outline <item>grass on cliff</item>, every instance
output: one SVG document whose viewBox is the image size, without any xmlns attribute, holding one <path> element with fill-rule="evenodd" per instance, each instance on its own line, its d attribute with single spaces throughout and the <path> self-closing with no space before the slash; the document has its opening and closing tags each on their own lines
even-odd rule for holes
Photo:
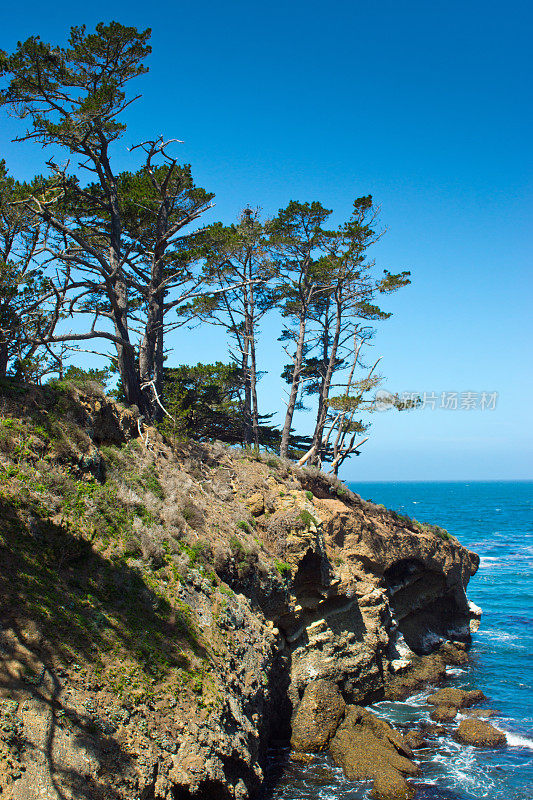
<svg viewBox="0 0 533 800">
<path fill-rule="evenodd" d="M 197 563 L 201 557 L 201 547 L 191 548 L 181 539 L 186 520 L 175 507 L 172 525 L 164 525 L 160 513 L 165 492 L 152 455 L 134 442 L 95 448 L 87 426 L 86 412 L 76 396 L 62 387 L 34 387 L 30 392 L 4 383 L 0 406 L 0 597 L 3 626 L 18 632 L 21 649 L 33 649 L 40 662 L 51 664 L 81 662 L 100 675 L 109 688 L 139 701 L 152 695 L 157 688 L 179 673 L 192 674 L 207 655 L 189 609 L 179 598 L 182 562 Z M 39 629 L 43 641 L 36 650 L 24 633 L 30 623 Z"/>
</svg>

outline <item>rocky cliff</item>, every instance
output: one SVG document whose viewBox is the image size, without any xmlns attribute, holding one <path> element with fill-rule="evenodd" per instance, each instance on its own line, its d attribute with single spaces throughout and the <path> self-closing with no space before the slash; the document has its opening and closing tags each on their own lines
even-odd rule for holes
<svg viewBox="0 0 533 800">
<path fill-rule="evenodd" d="M 328 719 L 347 703 L 359 706 L 376 699 L 406 695 L 422 682 L 442 677 L 445 663 L 463 659 L 472 628 L 479 624 L 479 609 L 469 606 L 465 591 L 479 559 L 440 528 L 418 523 L 358 497 L 340 482 L 312 469 L 299 469 L 272 456 L 258 456 L 222 446 L 168 441 L 91 386 L 27 387 L 4 382 L 0 407 L 1 602 L 0 657 L 0 784 L 7 798 L 184 800 L 188 798 L 249 798 L 261 789 L 266 750 L 272 738 L 292 738 L 296 749 L 307 749 L 298 736 L 298 711 L 307 688 L 325 681 L 341 699 L 327 708 Z"/>
</svg>

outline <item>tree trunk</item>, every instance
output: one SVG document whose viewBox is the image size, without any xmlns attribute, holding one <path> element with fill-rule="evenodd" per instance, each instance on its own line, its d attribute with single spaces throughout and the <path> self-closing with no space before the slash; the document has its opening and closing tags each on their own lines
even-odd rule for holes
<svg viewBox="0 0 533 800">
<path fill-rule="evenodd" d="M 139 365 L 140 389 L 143 395 L 143 403 L 146 408 L 151 420 L 155 422 L 161 421 L 164 413 L 157 399 L 161 401 L 163 389 L 163 364 L 164 360 L 163 341 L 163 317 L 164 313 L 161 293 L 150 288 L 146 322 L 139 353 Z"/>
<path fill-rule="evenodd" d="M 302 315 L 300 319 L 299 330 L 296 351 L 294 358 L 294 364 L 291 387 L 284 425 L 283 427 L 280 450 L 280 455 L 283 459 L 288 457 L 289 439 L 300 384 L 306 328 L 306 316 Z"/>
<path fill-rule="evenodd" d="M 128 344 L 116 343 L 119 372 L 122 382 L 125 401 L 127 405 L 137 405 L 141 414 L 145 414 L 147 410 L 140 389 L 139 376 L 135 359 L 135 353 L 133 345 L 129 341 L 128 322 L 127 318 L 128 310 L 128 302 L 127 287 L 124 281 L 119 278 L 114 281 L 112 298 L 113 316 L 116 334 Z"/>
<path fill-rule="evenodd" d="M 335 330 L 327 362 L 327 367 L 320 387 L 318 407 L 315 429 L 313 436 L 313 454 L 310 459 L 311 463 L 316 464 L 319 458 L 320 449 L 322 442 L 325 424 L 327 420 L 329 393 L 336 362 L 341 330 L 341 309 L 337 302 L 337 308 L 335 326 Z M 329 336 L 329 331 L 327 328 L 324 335 Z M 325 343 L 324 353 L 326 354 L 327 343 Z"/>
<path fill-rule="evenodd" d="M 243 406 L 244 428 L 244 447 L 250 447 L 252 440 L 252 431 L 251 404 L 252 400 L 249 361 L 249 357 L 250 341 L 246 330 L 243 345 L 241 366 L 244 378 L 244 402 Z"/>
<path fill-rule="evenodd" d="M 0 343 L 0 378 L 4 378 L 6 377 L 8 361 L 9 360 L 8 351 L 8 345 L 5 341 Z"/>
<path fill-rule="evenodd" d="M 256 354 L 255 341 L 253 337 L 251 340 L 250 368 L 252 403 L 252 425 L 254 446 L 257 452 L 259 449 L 259 415 L 258 408 L 257 385 L 257 377 Z"/>
</svg>

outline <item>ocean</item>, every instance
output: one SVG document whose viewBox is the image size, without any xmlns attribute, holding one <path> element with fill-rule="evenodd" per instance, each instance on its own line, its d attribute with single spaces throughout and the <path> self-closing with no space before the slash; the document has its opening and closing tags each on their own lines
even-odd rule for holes
<svg viewBox="0 0 533 800">
<path fill-rule="evenodd" d="M 501 749 L 479 749 L 458 745 L 448 736 L 441 737 L 437 749 L 416 752 L 423 774 L 416 781 L 416 800 L 533 800 L 533 481 L 510 482 L 392 482 L 388 483 L 350 482 L 349 487 L 360 495 L 424 522 L 435 523 L 445 528 L 481 557 L 480 569 L 469 584 L 468 597 L 484 610 L 480 630 L 474 635 L 468 668 L 449 668 L 448 686 L 482 689 L 490 701 L 483 706 L 498 710 L 498 715 L 490 722 L 507 733 L 508 746 Z M 287 751 L 274 753 L 271 768 L 275 786 L 271 795 L 276 800 L 366 800 L 370 786 L 348 782 L 327 755 L 317 757 L 312 764 L 301 765 L 287 762 Z M 410 722 L 428 718 L 428 707 L 423 702 L 429 691 L 399 703 L 383 702 L 374 704 L 373 710 L 394 723 Z"/>
</svg>

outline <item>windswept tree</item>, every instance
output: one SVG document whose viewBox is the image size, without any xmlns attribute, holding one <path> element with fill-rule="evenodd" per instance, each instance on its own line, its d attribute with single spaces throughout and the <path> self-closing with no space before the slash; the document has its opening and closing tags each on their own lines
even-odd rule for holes
<svg viewBox="0 0 533 800">
<path fill-rule="evenodd" d="M 215 225 L 206 232 L 209 241 L 206 247 L 205 271 L 207 291 L 190 305 L 190 311 L 201 320 L 224 327 L 230 338 L 230 356 L 238 368 L 243 381 L 241 402 L 245 446 L 253 444 L 258 448 L 261 440 L 260 419 L 257 385 L 260 374 L 257 361 L 257 341 L 261 318 L 276 305 L 278 294 L 272 283 L 273 267 L 264 227 L 260 220 L 258 211 L 246 209 L 237 224 L 229 226 Z"/>
<path fill-rule="evenodd" d="M 29 211 L 47 223 L 50 232 L 44 245 L 50 260 L 70 276 L 67 315 L 90 315 L 90 329 L 57 333 L 46 342 L 79 341 L 101 339 L 114 343 L 124 398 L 153 420 L 161 416 L 160 395 L 162 391 L 166 315 L 200 290 L 201 281 L 194 266 L 197 255 L 196 236 L 181 233 L 211 206 L 212 195 L 194 185 L 189 165 L 180 166 L 167 150 L 171 142 L 158 138 L 130 148 L 134 155 L 142 153 L 142 165 L 134 172 L 117 172 L 114 166 L 117 145 L 125 133 L 124 111 L 137 97 L 127 97 L 127 84 L 147 71 L 144 61 L 149 52 L 150 29 L 142 32 L 115 22 L 97 25 L 95 33 L 87 34 L 84 27 L 72 28 L 68 48 L 53 47 L 32 36 L 4 61 L 4 75 L 10 80 L 2 95 L 2 102 L 31 124 L 20 140 L 35 140 L 52 149 L 56 155 L 47 162 L 52 174 L 45 191 L 35 193 L 28 202 Z M 60 167 L 56 152 L 64 153 L 69 160 Z"/>
<path fill-rule="evenodd" d="M 19 140 L 32 140 L 76 159 L 75 168 L 95 178 L 101 188 L 101 196 L 95 204 L 93 192 L 86 191 L 78 175 L 68 176 L 66 168 L 62 168 L 51 158 L 48 164 L 56 178 L 55 185 L 46 184 L 45 191 L 34 194 L 27 207 L 56 233 L 63 246 L 53 254 L 69 269 L 77 267 L 87 270 L 92 278 L 73 282 L 73 291 L 81 289 L 81 297 L 105 295 L 111 327 L 96 328 L 96 321 L 89 331 L 55 336 L 54 341 L 104 338 L 116 344 L 118 364 L 127 401 L 141 405 L 140 383 L 135 363 L 135 355 L 129 332 L 129 289 L 125 276 L 125 262 L 128 254 L 123 241 L 123 222 L 116 176 L 111 164 L 111 146 L 123 136 L 126 127 L 120 116 L 132 101 L 127 98 L 125 88 L 129 81 L 148 71 L 142 62 L 151 50 L 148 44 L 150 29 L 143 32 L 113 22 L 108 25 L 98 24 L 95 33 L 87 34 L 84 26 L 72 28 L 68 47 L 53 46 L 33 37 L 19 44 L 15 52 L 4 60 L 3 73 L 8 83 L 1 96 L 2 102 L 30 125 Z M 106 220 L 105 229 L 96 231 L 86 223 L 91 213 Z M 75 208 L 84 207 L 84 219 L 77 219 Z M 72 301 L 71 310 L 79 310 Z"/>
<path fill-rule="evenodd" d="M 348 385 L 352 386 L 362 344 L 371 337 L 372 329 L 364 326 L 361 321 L 388 319 L 391 315 L 376 305 L 376 296 L 393 292 L 410 283 L 409 271 L 393 274 L 386 270 L 380 275 L 375 276 L 375 261 L 368 258 L 368 250 L 383 234 L 377 227 L 379 210 L 374 204 L 371 195 L 355 199 L 351 218 L 326 239 L 324 246 L 325 253 L 321 261 L 323 279 L 325 284 L 317 295 L 309 311 L 308 333 L 313 343 L 304 361 L 303 372 L 304 393 L 318 396 L 316 421 L 313 436 L 313 445 L 306 457 L 310 463 L 320 463 L 324 456 L 324 433 L 330 414 L 330 391 L 346 381 L 346 372 L 349 371 Z"/>
<path fill-rule="evenodd" d="M 280 310 L 286 322 L 282 335 L 282 340 L 289 343 L 284 350 L 290 356 L 291 362 L 285 372 L 290 387 L 281 438 L 280 453 L 281 457 L 288 457 L 291 431 L 303 377 L 304 360 L 309 349 L 316 341 L 309 342 L 308 326 L 311 310 L 323 295 L 329 284 L 326 266 L 323 259 L 324 250 L 333 233 L 323 226 L 332 212 L 324 208 L 319 202 L 305 203 L 291 201 L 287 207 L 281 210 L 268 226 L 278 280 L 279 293 L 281 298 Z"/>
<path fill-rule="evenodd" d="M 245 445 L 247 432 L 246 422 L 242 414 L 242 394 L 243 378 L 239 365 L 217 362 L 213 364 L 184 365 L 177 367 L 165 367 L 163 399 L 167 413 L 163 426 L 164 430 L 174 435 L 186 436 L 199 441 L 219 440 L 231 444 Z M 260 418 L 258 429 L 259 444 L 266 449 L 275 450 L 279 447 L 279 430 Z"/>
<path fill-rule="evenodd" d="M 205 235 L 203 229 L 189 230 L 189 226 L 211 208 L 213 195 L 194 184 L 190 166 L 178 164 L 177 159 L 169 155 L 168 149 L 172 143 L 159 140 L 145 142 L 131 149 L 144 152 L 144 162 L 137 172 L 122 172 L 117 175 L 118 194 L 120 201 L 124 241 L 127 252 L 123 265 L 124 278 L 129 294 L 129 312 L 130 334 L 134 340 L 142 410 L 154 421 L 162 419 L 163 368 L 166 355 L 164 341 L 169 331 L 183 324 L 183 318 L 177 315 L 177 309 L 190 299 L 203 294 L 205 277 L 202 269 Z M 87 213 L 91 206 L 90 197 L 94 208 L 102 198 L 100 184 L 94 182 L 86 188 L 82 204 L 76 212 L 77 220 L 93 230 L 96 238 L 106 222 L 105 216 Z M 85 304 L 85 312 L 109 316 L 113 313 L 110 304 L 103 305 L 98 294 L 92 294 Z M 62 253 L 57 250 L 52 254 L 62 259 Z M 79 270 L 87 275 L 88 269 L 82 265 Z"/>
<path fill-rule="evenodd" d="M 51 346 L 39 346 L 40 339 L 53 335 L 60 316 L 65 293 L 63 284 L 54 284 L 45 277 L 38 261 L 39 243 L 42 237 L 44 224 L 26 209 L 26 200 L 35 186 L 19 183 L 9 173 L 3 159 L 0 163 L 0 377 L 5 377 L 8 370 L 19 375 L 39 377 L 51 368 L 50 363 L 57 366 L 58 354 Z"/>
</svg>

